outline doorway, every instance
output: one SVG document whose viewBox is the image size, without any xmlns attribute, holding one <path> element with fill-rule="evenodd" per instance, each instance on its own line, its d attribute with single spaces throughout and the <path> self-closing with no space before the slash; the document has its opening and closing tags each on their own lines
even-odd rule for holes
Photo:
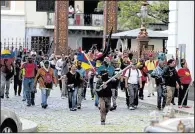
<svg viewBox="0 0 195 134">
<path fill-rule="evenodd" d="M 86 51 L 87 52 L 91 49 L 92 45 L 96 44 L 98 50 L 102 49 L 102 45 L 103 39 L 101 38 L 83 38 L 82 41 L 82 49 Z"/>
</svg>

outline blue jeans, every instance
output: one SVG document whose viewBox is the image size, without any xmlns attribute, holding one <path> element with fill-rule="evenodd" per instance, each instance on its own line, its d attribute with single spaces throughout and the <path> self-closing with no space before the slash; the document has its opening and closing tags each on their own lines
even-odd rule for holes
<svg viewBox="0 0 195 134">
<path fill-rule="evenodd" d="M 33 94 L 34 88 L 33 90 L 34 86 L 34 78 L 24 78 L 24 82 L 23 83 L 26 96 L 27 102 L 27 104 L 32 105 L 30 104 L 34 103 L 34 92 Z"/>
<path fill-rule="evenodd" d="M 50 89 L 48 89 L 42 88 L 41 91 L 41 97 L 42 101 L 41 105 L 43 106 L 47 105 L 47 101 L 48 97 L 50 94 Z"/>
<path fill-rule="evenodd" d="M 78 88 L 74 88 L 74 91 L 68 91 L 68 98 L 69 108 L 72 109 L 76 109 L 77 107 L 77 96 Z"/>
<path fill-rule="evenodd" d="M 26 100 L 26 95 L 24 87 L 24 78 L 22 81 L 23 87 L 22 91 L 23 89 L 23 99 Z"/>
<path fill-rule="evenodd" d="M 157 107 L 160 108 L 165 107 L 166 102 L 166 98 L 163 94 L 164 90 L 162 86 L 163 85 L 158 85 L 157 88 Z"/>
<path fill-rule="evenodd" d="M 95 93 L 95 105 L 98 106 L 99 102 L 99 98 L 96 92 Z"/>
</svg>

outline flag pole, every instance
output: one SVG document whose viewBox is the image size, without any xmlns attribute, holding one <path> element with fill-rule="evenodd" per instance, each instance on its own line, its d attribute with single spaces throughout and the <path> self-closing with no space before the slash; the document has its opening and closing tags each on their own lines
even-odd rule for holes
<svg viewBox="0 0 195 134">
<path fill-rule="evenodd" d="M 102 90 L 101 87 L 102 87 L 106 84 L 108 83 L 122 73 L 126 70 L 130 68 L 132 65 L 131 63 L 130 65 L 129 65 L 125 68 L 117 73 L 117 74 L 112 77 L 103 84 L 101 85 L 99 90 L 97 88 L 96 91 L 100 91 Z"/>
<path fill-rule="evenodd" d="M 85 53 L 85 52 L 82 51 L 82 52 L 88 61 L 93 70 L 95 71 L 95 70 L 91 62 L 88 57 Z"/>
</svg>

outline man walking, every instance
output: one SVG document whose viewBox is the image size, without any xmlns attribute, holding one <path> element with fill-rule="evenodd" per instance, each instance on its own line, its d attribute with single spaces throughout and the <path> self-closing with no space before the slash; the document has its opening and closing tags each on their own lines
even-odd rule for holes
<svg viewBox="0 0 195 134">
<path fill-rule="evenodd" d="M 50 65 L 49 61 L 45 60 L 47 61 L 44 61 L 43 67 L 42 67 L 39 69 L 37 74 L 35 78 L 34 84 L 34 88 L 36 88 L 37 83 L 39 80 L 39 86 L 41 90 L 41 95 L 42 101 L 41 106 L 42 104 L 42 108 L 46 109 L 48 105 L 47 102 L 47 100 L 50 94 L 51 89 L 53 88 L 53 84 L 55 84 L 57 88 L 57 86 L 56 79 L 54 73 L 54 71 L 51 67 L 50 69 Z"/>
<path fill-rule="evenodd" d="M 9 94 L 10 84 L 11 79 L 14 74 L 14 67 L 12 63 L 11 64 L 10 66 L 8 63 L 8 59 L 4 59 L 4 62 L 2 66 L 1 64 L 1 91 L 0 89 L 1 93 L 1 98 L 4 98 L 4 92 L 6 96 L 6 98 L 9 98 Z"/>
<path fill-rule="evenodd" d="M 180 87 L 181 89 L 181 85 L 179 77 L 175 68 L 175 61 L 172 59 L 170 59 L 167 64 L 168 66 L 165 70 L 163 74 L 164 80 L 165 78 L 165 84 L 167 89 L 167 93 L 166 104 L 167 106 L 170 105 L 171 102 L 174 96 L 175 88 L 179 89 L 178 88 Z"/>
<path fill-rule="evenodd" d="M 96 89 L 100 89 L 100 91 L 97 91 L 97 92 L 99 99 L 100 111 L 101 121 L 101 125 L 105 125 L 106 117 L 107 113 L 110 111 L 111 103 L 111 99 L 112 93 L 111 89 L 111 85 L 110 81 L 109 83 L 104 83 L 109 79 L 108 74 L 108 72 L 106 70 L 102 70 L 100 73 L 100 77 L 98 81 L 97 80 Z M 103 84 L 105 85 L 103 87 L 99 87 Z"/>
<path fill-rule="evenodd" d="M 138 102 L 138 89 L 141 88 L 142 88 L 142 81 L 141 79 L 142 75 L 140 71 L 141 70 L 138 70 L 136 66 L 137 64 L 135 59 L 132 64 L 132 67 L 127 70 L 125 74 L 125 87 L 128 88 L 129 100 L 129 109 L 131 110 L 135 110 L 137 108 Z"/>
<path fill-rule="evenodd" d="M 86 74 L 85 69 L 84 70 L 81 66 L 82 62 L 81 61 L 77 61 L 77 71 L 80 75 L 81 78 L 81 82 L 78 88 L 77 101 L 77 108 L 80 109 L 81 109 L 81 103 L 83 98 L 84 84 L 86 82 L 85 79 L 86 76 L 84 75 Z"/>
<path fill-rule="evenodd" d="M 152 77 L 155 78 L 156 83 L 157 87 L 157 108 L 160 110 L 164 108 L 166 103 L 166 95 L 165 97 L 166 89 L 165 82 L 162 76 L 164 67 L 164 61 L 159 61 L 159 65 L 157 67 L 151 74 Z M 161 104 L 161 102 L 163 98 L 163 102 Z"/>
<path fill-rule="evenodd" d="M 149 92 L 148 97 L 151 97 L 152 94 L 154 97 L 154 93 L 155 85 L 154 87 L 155 83 L 155 79 L 151 77 L 151 73 L 152 73 L 156 66 L 156 64 L 154 60 L 153 59 L 153 55 L 151 54 L 149 54 L 149 61 L 148 59 L 145 63 L 146 68 L 147 66 L 149 79 L 150 80 L 149 83 L 148 88 L 149 86 L 148 90 L 148 94 Z"/>
<path fill-rule="evenodd" d="M 35 97 L 35 90 L 37 89 L 34 89 L 34 79 L 36 75 L 38 67 L 37 66 L 33 61 L 32 57 L 30 55 L 28 58 L 28 62 L 23 64 L 22 69 L 24 69 L 24 77 L 23 81 L 25 93 L 27 101 L 27 105 L 28 107 L 32 105 L 35 105 L 34 99 Z"/>
<path fill-rule="evenodd" d="M 63 76 L 62 75 L 61 73 L 62 69 L 65 59 L 65 55 L 63 54 L 61 54 L 61 59 L 57 60 L 56 66 L 55 66 L 57 70 L 58 77 L 59 81 L 58 79 L 61 93 L 61 98 L 63 96 L 62 93 L 62 79 L 59 79 Z"/>
</svg>

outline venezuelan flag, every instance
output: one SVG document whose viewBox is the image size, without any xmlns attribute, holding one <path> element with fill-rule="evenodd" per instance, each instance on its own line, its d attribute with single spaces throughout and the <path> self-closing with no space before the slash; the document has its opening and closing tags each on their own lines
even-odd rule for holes
<svg viewBox="0 0 195 134">
<path fill-rule="evenodd" d="M 1 53 L 0 57 L 1 61 L 1 64 L 4 64 L 4 59 L 7 59 L 8 60 L 8 64 L 9 66 L 12 62 L 13 64 L 14 59 L 14 55 L 8 50 L 2 50 Z"/>
<path fill-rule="evenodd" d="M 81 67 L 85 69 L 85 70 L 90 69 L 92 68 L 88 60 L 87 59 L 87 58 L 84 53 L 81 52 L 77 54 L 77 60 L 82 62 L 82 63 Z M 94 68 L 95 66 L 95 62 L 94 61 L 90 61 L 93 66 Z"/>
</svg>

